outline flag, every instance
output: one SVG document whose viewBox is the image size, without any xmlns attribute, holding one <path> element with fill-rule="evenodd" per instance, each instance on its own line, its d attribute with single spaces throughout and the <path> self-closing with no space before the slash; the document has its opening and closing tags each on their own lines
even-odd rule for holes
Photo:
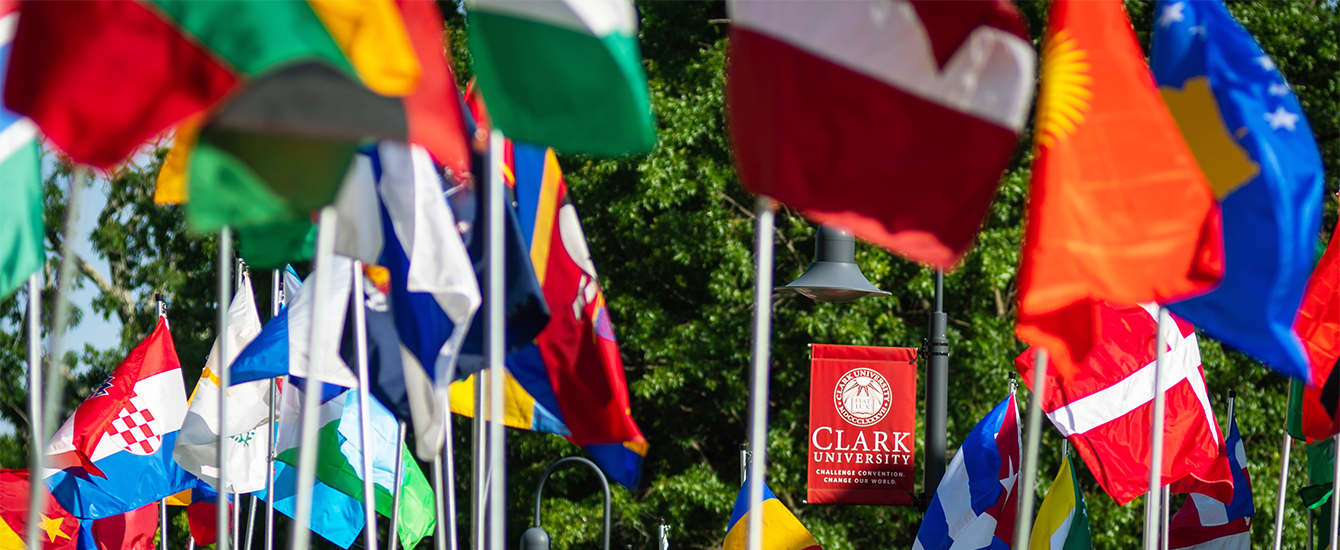
<svg viewBox="0 0 1340 550">
<path fill-rule="evenodd" d="M 469 32 L 469 47 L 481 91 L 490 106 L 492 121 L 512 139 L 549 145 L 568 153 L 611 155 L 650 152 L 655 142 L 655 126 L 638 43 L 636 10 L 630 0 L 541 0 L 523 3 L 506 0 L 473 0 L 466 4 Z"/>
<path fill-rule="evenodd" d="M 381 210 L 382 230 L 385 240 L 380 264 L 387 268 L 391 316 L 404 351 L 401 355 L 404 383 L 414 380 L 420 388 L 433 386 L 432 399 L 417 399 L 424 394 L 407 393 L 416 437 L 416 452 L 421 458 L 430 459 L 439 455 L 444 443 L 450 383 L 472 319 L 482 300 L 469 255 L 442 190 L 443 184 L 426 150 L 401 143 L 385 141 L 378 145 L 373 165 Z"/>
<path fill-rule="evenodd" d="M 1331 498 L 1334 486 L 1335 440 L 1329 439 L 1306 445 L 1308 477 L 1308 485 L 1300 491 L 1304 505 L 1320 517 L 1316 527 L 1317 537 L 1316 548 L 1329 548 L 1331 506 L 1335 505 Z"/>
<path fill-rule="evenodd" d="M 363 499 L 362 454 L 358 392 L 351 391 L 323 404 L 320 409 L 320 451 L 318 459 L 317 480 L 359 502 Z M 407 452 L 402 454 L 403 474 L 400 490 L 401 502 L 399 531 L 404 548 L 412 548 L 435 528 L 435 498 L 431 487 L 415 461 Z M 383 516 L 392 517 L 392 511 L 396 452 L 398 445 L 398 423 L 386 408 L 374 400 L 369 403 L 372 431 L 370 441 L 373 457 L 373 478 L 376 488 L 375 507 Z M 303 392 L 299 390 L 284 398 L 276 460 L 296 468 L 299 454 L 300 434 L 299 411 Z"/>
<path fill-rule="evenodd" d="M 1155 355 L 1154 340 L 1158 328 L 1156 308 L 1138 306 L 1119 308 L 1105 302 L 1088 302 L 1088 316 L 1094 320 L 1103 345 L 1094 350 L 1070 377 L 1050 370 L 1041 407 L 1053 425 L 1067 438 L 1108 495 L 1122 506 L 1148 491 L 1149 481 L 1150 433 L 1153 412 Z M 1205 482 L 1200 491 L 1226 501 L 1232 496 L 1232 476 L 1204 379 L 1197 337 L 1191 324 L 1174 317 L 1175 324 L 1168 326 L 1159 341 L 1166 351 L 1161 390 L 1165 393 L 1164 443 L 1161 486 L 1185 479 Z M 1031 348 L 1016 358 L 1015 364 L 1026 383 L 1032 384 L 1036 349 Z"/>
<path fill-rule="evenodd" d="M 1225 273 L 1219 286 L 1209 293 L 1169 305 L 1169 309 L 1230 346 L 1251 355 L 1283 374 L 1302 378 L 1309 372 L 1307 355 L 1292 325 L 1310 273 L 1321 215 L 1323 175 L 1320 153 L 1300 104 L 1271 59 L 1220 1 L 1161 0 L 1155 7 L 1156 18 L 1151 43 L 1151 65 L 1163 97 L 1222 208 Z"/>
<path fill-rule="evenodd" d="M 5 184 L 0 186 L 0 251 L 0 297 L 8 296 L 42 265 L 44 260 L 42 206 L 43 190 L 40 172 L 40 147 L 37 140 L 36 126 L 28 119 L 6 109 L 4 102 L 0 100 L 0 178 Z M 2 3 L 0 7 L 0 89 L 5 86 L 8 63 L 12 54 L 14 31 L 18 23 L 17 3 Z"/>
<path fill-rule="evenodd" d="M 123 514 L 95 520 L 85 521 L 79 525 L 79 550 L 156 550 L 155 538 L 159 530 L 159 507 L 157 503 L 150 503 L 138 509 Z"/>
<path fill-rule="evenodd" d="M 27 521 L 29 510 L 29 471 L 25 469 L 0 469 L 0 550 L 26 550 L 24 539 L 27 535 Z M 39 515 L 43 550 L 75 550 L 80 521 L 63 508 L 49 493 L 46 499 L 46 512 Z"/>
<path fill-rule="evenodd" d="M 347 257 L 333 255 L 331 265 L 332 278 L 329 296 L 316 297 L 315 270 L 305 282 L 294 289 L 286 286 L 286 290 L 293 298 L 283 310 L 264 325 L 259 333 L 241 352 L 232 364 L 230 382 L 235 387 L 240 384 L 287 375 L 313 378 L 329 384 L 346 388 L 357 387 L 358 380 L 354 372 L 345 365 L 339 354 L 343 326 L 351 292 L 352 278 L 352 261 Z M 318 298 L 325 303 L 325 325 L 329 331 L 322 340 L 327 362 L 311 367 L 309 359 L 313 305 Z"/>
<path fill-rule="evenodd" d="M 363 506 L 361 502 L 317 480 L 313 487 L 310 529 L 333 544 L 346 549 L 350 548 L 366 524 Z M 275 510 L 291 518 L 295 515 L 297 495 L 297 472 L 295 468 L 281 462 L 275 462 L 275 495 L 268 495 L 264 490 L 254 493 L 263 500 L 274 498 Z"/>
<path fill-rule="evenodd" d="M 931 501 L 917 535 L 912 550 L 925 550 L 1005 548 L 1012 544 L 1018 497 L 1017 488 L 1020 463 L 1020 434 L 1015 397 L 1012 393 L 974 427 L 952 459 Z"/>
<path fill-rule="evenodd" d="M 1339 401 L 1333 388 L 1340 384 L 1335 367 L 1340 359 L 1340 237 L 1340 226 L 1338 226 L 1312 275 L 1293 326 L 1305 346 L 1310 365 L 1309 373 L 1300 380 L 1294 381 L 1289 410 L 1289 430 L 1293 437 L 1311 442 L 1326 439 L 1337 432 L 1334 409 Z"/>
<path fill-rule="evenodd" d="M 1115 0 L 1093 1 L 1059 0 L 1050 5 L 1049 29 L 1043 42 L 1042 85 L 1036 117 L 1035 160 L 1019 276 L 1020 298 L 1017 333 L 1021 339 L 1049 350 L 1056 370 L 1069 377 L 1101 341 L 1098 321 L 1090 316 L 1089 299 L 1122 304 L 1174 301 L 1214 287 L 1223 272 L 1220 213 L 1209 186 L 1158 93 L 1121 3 Z"/>
<path fill-rule="evenodd" d="M 529 253 L 508 263 L 534 266 L 532 274 L 550 311 L 555 312 L 533 342 L 507 354 L 506 419 L 509 426 L 561 434 L 583 447 L 610 478 L 626 487 L 636 487 L 648 444 L 631 416 L 623 368 L 613 330 L 576 210 L 569 199 L 554 150 L 510 141 L 509 183 L 515 192 L 517 220 L 516 229 Z M 474 402 L 471 388 L 480 377 L 474 376 L 452 388 L 452 411 L 473 417 Z"/>
<path fill-rule="evenodd" d="M 763 488 L 763 497 L 761 513 L 763 513 L 762 550 L 822 550 L 822 548 L 810 533 L 765 484 Z M 749 508 L 749 486 L 747 482 L 741 489 L 737 496 L 728 526 L 726 537 L 723 542 L 722 550 L 746 550 L 749 517 L 752 512 Z"/>
<path fill-rule="evenodd" d="M 1250 550 L 1250 522 L 1254 515 L 1250 478 L 1247 470 L 1246 455 L 1236 420 L 1232 418 L 1225 442 L 1225 446 L 1233 477 L 1233 493 L 1231 501 L 1226 504 L 1193 488 L 1183 507 L 1169 521 L 1169 548 L 1193 548 L 1199 550 Z"/>
<path fill-rule="evenodd" d="M 259 380 L 231 386 L 228 392 L 229 400 L 227 430 L 219 430 L 219 380 L 216 372 L 229 367 L 220 365 L 218 338 L 216 339 L 196 387 L 189 401 L 189 408 L 172 455 L 180 466 L 204 482 L 218 489 L 218 443 L 221 431 L 225 432 L 228 448 L 228 486 L 222 489 L 227 493 L 249 493 L 265 487 L 269 472 L 267 440 L 271 427 L 269 415 L 270 380 Z M 262 329 L 250 278 L 245 269 L 238 273 L 243 282 L 229 305 L 227 343 L 228 365 Z"/>
<path fill-rule="evenodd" d="M 873 0 L 839 2 L 736 0 L 727 4 L 732 23 L 726 91 L 729 125 L 741 179 L 751 192 L 767 195 L 800 210 L 813 221 L 840 225 L 866 240 L 914 260 L 946 268 L 955 264 L 971 245 L 1011 156 L 1031 106 L 1037 59 L 1018 9 L 1008 0 L 987 0 L 949 3 Z"/>
<path fill-rule="evenodd" d="M 405 136 L 404 116 L 387 116 L 386 109 L 403 108 L 395 97 L 416 92 L 424 69 L 406 21 L 393 1 L 343 2 L 321 0 L 277 3 L 252 0 L 205 2 L 88 0 L 62 3 L 26 2 L 24 19 L 17 30 L 11 74 L 15 77 L 5 88 L 5 103 L 34 119 L 44 132 L 77 162 L 107 169 L 169 126 L 228 100 L 218 121 L 237 129 L 329 132 L 333 126 Z"/>
<path fill-rule="evenodd" d="M 1031 533 L 1030 548 L 1038 550 L 1093 550 L 1089 519 L 1077 475 L 1074 471 L 1071 456 L 1067 453 L 1064 457 L 1060 470 L 1047 495 L 1042 502 Z"/>
<path fill-rule="evenodd" d="M 153 332 L 132 351 L 74 412 L 55 434 L 47 450 L 52 467 L 66 469 L 48 475 L 45 482 L 56 500 L 76 518 L 95 519 L 122 514 L 191 487 L 196 480 L 172 459 L 172 450 L 188 409 L 181 369 L 165 317 L 160 317 Z"/>
<path fill-rule="evenodd" d="M 188 526 L 191 538 L 198 545 L 215 544 L 217 540 L 217 518 L 218 494 L 209 484 L 199 481 L 193 489 L 178 494 L 168 499 L 167 505 L 182 505 L 186 507 Z M 229 507 L 230 512 L 233 505 L 230 494 L 223 500 Z M 232 514 L 228 513 L 228 517 L 231 525 Z"/>
</svg>

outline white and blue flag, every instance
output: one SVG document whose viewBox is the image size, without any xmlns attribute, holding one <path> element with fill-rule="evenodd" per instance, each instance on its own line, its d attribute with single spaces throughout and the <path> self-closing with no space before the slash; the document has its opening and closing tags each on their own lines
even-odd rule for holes
<svg viewBox="0 0 1340 550">
<path fill-rule="evenodd" d="M 999 404 L 973 428 L 950 463 L 927 510 L 912 550 L 949 550 L 1009 549 L 1012 543 L 1017 509 L 1017 490 L 1020 465 L 1020 435 L 1015 397 L 1013 392 Z"/>
</svg>

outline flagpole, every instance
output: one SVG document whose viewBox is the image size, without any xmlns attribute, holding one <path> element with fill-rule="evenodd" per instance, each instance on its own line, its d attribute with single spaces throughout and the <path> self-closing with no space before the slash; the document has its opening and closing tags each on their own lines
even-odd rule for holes
<svg viewBox="0 0 1340 550">
<path fill-rule="evenodd" d="M 218 343 L 216 363 L 220 392 L 218 414 L 219 433 L 217 446 L 218 482 L 217 491 L 221 499 L 225 500 L 228 489 L 227 473 L 228 457 L 226 442 L 228 438 L 227 419 L 228 390 L 230 382 L 230 372 L 227 356 L 228 311 L 231 292 L 232 249 L 231 232 L 225 225 L 220 231 L 218 242 L 218 304 L 217 311 Z M 228 540 L 230 507 L 219 505 L 216 509 L 216 530 L 219 535 L 216 550 L 228 550 L 230 541 Z"/>
<path fill-rule="evenodd" d="M 398 533 L 398 525 L 401 513 L 401 499 L 400 495 L 404 473 L 403 461 L 406 436 L 406 425 L 404 421 L 399 420 L 392 497 L 392 511 L 388 537 L 388 550 L 397 550 L 399 542 Z"/>
<path fill-rule="evenodd" d="M 437 550 L 445 550 L 447 547 L 446 521 L 447 515 L 443 513 L 444 503 L 442 496 L 444 492 L 444 476 L 442 470 L 442 457 L 434 457 L 433 466 L 433 481 L 435 496 L 435 503 L 437 523 L 435 527 L 435 535 L 434 548 Z"/>
<path fill-rule="evenodd" d="M 1170 486 L 1166 485 L 1162 487 L 1160 514 L 1160 546 L 1161 550 L 1169 550 L 1169 535 L 1170 505 L 1171 501 L 1170 496 Z"/>
<path fill-rule="evenodd" d="M 168 550 L 168 526 L 169 524 L 167 515 L 168 510 L 165 498 L 158 500 L 160 519 L 159 518 L 160 538 L 159 550 Z"/>
<path fill-rule="evenodd" d="M 445 419 L 445 449 L 438 457 L 439 464 L 434 465 L 435 470 L 440 470 L 442 479 L 441 486 L 437 487 L 438 493 L 438 511 L 442 511 L 441 501 L 445 500 L 445 521 L 440 512 L 438 520 L 439 524 L 438 533 L 444 537 L 446 542 L 438 546 L 438 550 L 457 550 L 457 529 L 455 520 L 457 507 L 455 491 L 454 445 L 453 422 L 452 413 L 449 406 L 443 412 Z M 456 368 L 452 368 L 453 375 Z M 404 429 L 402 425 L 402 435 Z"/>
<path fill-rule="evenodd" d="M 350 299 L 354 318 L 355 351 L 357 367 L 360 423 L 359 428 L 362 451 L 361 455 L 364 497 L 363 504 L 365 519 L 365 548 L 372 550 L 377 548 L 376 534 L 377 522 L 375 507 L 375 489 L 373 477 L 373 463 L 371 451 L 371 432 L 369 378 L 367 352 L 367 344 L 362 267 L 362 262 L 355 259 L 352 263 L 352 295 Z"/>
<path fill-rule="evenodd" d="M 487 201 L 487 233 L 488 281 L 486 305 L 485 352 L 488 366 L 489 394 L 489 477 L 494 481 L 489 486 L 489 550 L 501 550 L 505 549 L 505 499 L 506 480 L 504 456 L 505 449 L 504 398 L 504 274 L 505 268 L 503 240 L 504 186 L 502 179 L 504 144 L 504 134 L 495 127 L 490 134 L 490 156 Z"/>
<path fill-rule="evenodd" d="M 1340 486 L 1340 432 L 1335 437 L 1336 443 L 1335 447 L 1336 451 L 1333 456 L 1333 487 L 1331 499 L 1331 503 L 1328 550 L 1335 550 L 1340 549 L 1340 536 L 1338 536 L 1338 529 L 1340 529 L 1340 502 L 1337 502 L 1337 492 L 1334 487 Z M 1282 512 L 1277 514 L 1277 518 L 1282 518 Z M 1283 468 L 1282 473 L 1288 470 Z"/>
<path fill-rule="evenodd" d="M 1273 542 L 1272 550 L 1280 550 L 1282 543 L 1283 522 L 1286 499 L 1286 490 L 1288 478 L 1288 469 L 1290 461 L 1292 438 L 1286 429 L 1283 434 L 1281 461 L 1277 498 Z"/>
<path fill-rule="evenodd" d="M 1154 550 L 1158 545 L 1160 527 L 1159 516 L 1162 481 L 1162 461 L 1164 437 L 1165 411 L 1165 397 L 1161 383 L 1165 364 L 1166 346 L 1163 336 L 1165 328 L 1171 325 L 1167 309 L 1160 306 L 1158 310 L 1158 319 L 1156 337 L 1154 341 L 1156 356 L 1154 375 L 1154 387 L 1153 414 L 1151 430 L 1151 442 L 1149 483 L 1146 498 L 1146 511 L 1144 539 L 1144 550 Z"/>
<path fill-rule="evenodd" d="M 240 538 L 240 494 L 233 490 L 232 494 L 233 496 L 231 505 L 229 507 L 232 514 L 232 526 L 230 530 L 232 535 L 234 548 L 239 544 Z"/>
<path fill-rule="evenodd" d="M 244 550 L 252 550 L 252 540 L 254 537 L 254 531 L 256 515 L 256 511 L 258 498 L 255 494 L 251 494 L 248 516 L 247 536 L 244 540 Z"/>
<path fill-rule="evenodd" d="M 1041 402 L 1046 391 L 1048 359 L 1047 349 L 1038 348 L 1034 368 L 1034 377 L 1027 418 L 1027 440 L 1020 470 L 1019 484 L 1019 506 L 1016 518 L 1013 549 L 1018 550 L 1028 550 L 1029 546 L 1035 499 L 1036 472 L 1041 433 Z"/>
<path fill-rule="evenodd" d="M 276 439 L 276 428 L 275 417 L 278 386 L 274 377 L 269 380 L 269 394 L 268 401 L 269 415 L 267 440 L 266 519 L 265 550 L 273 550 L 274 532 L 274 466 Z M 276 269 L 272 271 L 272 319 L 278 315 L 283 301 L 282 275 L 281 270 Z"/>
<path fill-rule="evenodd" d="M 309 526 L 311 517 L 313 492 L 319 448 L 319 440 L 317 436 L 321 401 L 322 383 L 312 378 L 316 366 L 326 362 L 324 342 L 327 318 L 325 299 L 331 292 L 333 272 L 332 265 L 337 215 L 335 207 L 328 205 L 321 209 L 315 259 L 315 298 L 312 304 L 311 331 L 309 345 L 308 378 L 303 402 L 296 500 L 290 540 L 291 550 L 309 550 L 311 532 Z"/>
<path fill-rule="evenodd" d="M 29 402 L 28 415 L 30 426 L 30 463 L 35 468 L 29 474 L 30 488 L 38 484 L 34 480 L 43 479 L 41 471 L 35 467 L 43 460 L 44 454 L 42 412 L 41 319 L 41 290 L 44 266 L 29 276 L 28 285 L 27 331 L 28 335 L 28 368 Z"/>
<path fill-rule="evenodd" d="M 473 472 L 472 487 L 472 538 L 475 550 L 486 550 L 482 536 L 485 524 L 484 512 L 487 469 L 485 454 L 487 433 L 484 425 L 485 411 L 485 396 L 482 370 L 474 375 L 472 389 L 474 396 L 474 416 L 472 420 L 472 447 L 471 451 Z"/>
<path fill-rule="evenodd" d="M 36 424 L 40 431 L 33 434 L 32 443 L 36 447 L 30 473 L 29 509 L 27 516 L 27 541 L 40 540 L 40 515 L 45 509 L 45 499 L 47 492 L 43 483 L 45 466 L 45 450 L 62 408 L 65 377 L 63 339 L 71 308 L 70 299 L 75 268 L 73 247 L 84 188 L 87 184 L 89 169 L 81 165 L 74 166 L 69 198 L 66 205 L 64 226 L 62 230 L 61 259 L 58 275 L 58 283 L 49 354 L 51 364 L 46 371 L 45 396 L 40 420 Z"/>
<path fill-rule="evenodd" d="M 773 258 L 774 202 L 768 196 L 759 196 L 755 201 L 756 221 L 756 281 L 754 297 L 755 305 L 749 410 L 749 447 L 752 452 L 747 485 L 750 512 L 747 535 L 747 550 L 763 550 L 763 520 L 762 507 L 767 455 L 767 411 L 770 357 L 771 303 L 773 284 Z"/>
</svg>

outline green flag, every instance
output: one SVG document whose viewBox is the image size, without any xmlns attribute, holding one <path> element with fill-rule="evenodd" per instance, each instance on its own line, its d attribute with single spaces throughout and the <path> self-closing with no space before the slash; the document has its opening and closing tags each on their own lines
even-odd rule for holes
<svg viewBox="0 0 1340 550">
<path fill-rule="evenodd" d="M 1290 436 L 1298 440 L 1305 440 L 1305 436 L 1302 424 L 1302 405 L 1304 394 L 1304 384 L 1301 380 L 1295 379 L 1291 379 L 1290 384 L 1290 392 L 1286 420 L 1286 429 Z"/>
<path fill-rule="evenodd" d="M 506 0 L 474 0 L 466 3 L 469 29 L 469 43 L 479 87 L 494 123 L 512 139 L 551 146 L 561 152 L 612 155 L 649 152 L 656 141 L 647 83 L 638 46 L 636 11 L 630 0 L 542 0 L 524 3 Z"/>
<path fill-rule="evenodd" d="M 11 144 L 6 134 L 0 142 L 0 298 L 7 296 L 24 283 L 27 277 L 41 267 L 44 260 L 42 205 L 42 184 L 40 176 L 40 152 L 38 142 L 30 137 Z M 31 126 L 26 119 L 20 119 L 4 129 L 7 133 L 24 124 Z M 0 122 L 4 122 L 4 116 L 0 116 Z"/>
<path fill-rule="evenodd" d="M 1030 548 L 1041 550 L 1092 550 L 1092 544 L 1087 513 L 1078 479 L 1073 470 L 1071 457 L 1067 454 L 1052 486 L 1039 508 L 1032 532 Z"/>
<path fill-rule="evenodd" d="M 357 391 L 349 391 L 323 404 L 320 409 L 320 449 L 318 461 L 317 479 L 331 487 L 358 500 L 363 499 L 362 452 L 359 425 L 359 397 Z M 398 530 L 403 547 L 411 550 L 435 529 L 435 497 L 431 487 L 407 448 L 401 444 L 402 477 L 400 490 L 401 506 Z M 370 438 L 375 490 L 375 508 L 379 514 L 392 517 L 394 472 L 399 426 L 393 415 L 375 400 L 370 401 L 372 431 Z M 277 460 L 296 467 L 298 460 L 298 448 L 281 437 Z"/>
</svg>

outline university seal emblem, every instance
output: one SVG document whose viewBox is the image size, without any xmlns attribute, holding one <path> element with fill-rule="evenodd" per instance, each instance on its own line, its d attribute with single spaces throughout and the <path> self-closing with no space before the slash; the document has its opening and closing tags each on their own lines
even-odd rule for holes
<svg viewBox="0 0 1340 550">
<path fill-rule="evenodd" d="M 857 368 L 849 371 L 840 378 L 834 388 L 834 402 L 836 410 L 845 421 L 855 426 L 864 427 L 880 422 L 890 410 L 891 405 L 889 384 L 882 374 L 868 368 Z"/>
</svg>

